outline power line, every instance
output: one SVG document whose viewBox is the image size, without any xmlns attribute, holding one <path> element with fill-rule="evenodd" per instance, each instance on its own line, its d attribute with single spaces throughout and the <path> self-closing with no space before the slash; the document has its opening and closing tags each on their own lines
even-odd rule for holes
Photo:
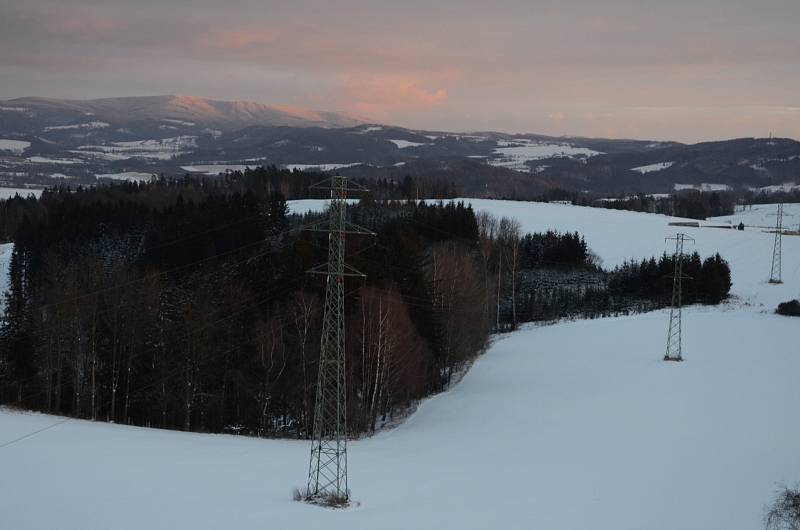
<svg viewBox="0 0 800 530">
<path fill-rule="evenodd" d="M 347 191 L 367 191 L 364 187 L 348 181 L 347 177 L 335 175 L 311 188 L 329 190 L 331 198 L 327 220 L 311 226 L 309 230 L 328 233 L 328 262 L 307 271 L 313 274 L 326 275 L 326 289 L 316 397 L 315 403 L 306 499 L 312 502 L 323 502 L 348 503 L 349 497 L 347 466 L 346 382 L 345 359 L 345 300 L 344 283 L 345 277 L 366 277 L 361 273 L 345 263 L 345 236 L 349 233 L 375 235 L 368 230 L 349 223 L 346 218 L 347 200 Z"/>
<path fill-rule="evenodd" d="M 772 263 L 769 283 L 774 284 L 782 284 L 782 266 L 781 262 L 782 256 L 782 236 L 783 230 L 784 204 L 779 202 L 776 214 L 770 214 L 776 216 L 775 236 L 773 250 Z"/>
<path fill-rule="evenodd" d="M 676 246 L 674 257 L 673 289 L 666 350 L 664 361 L 682 361 L 682 280 L 691 278 L 682 274 L 684 240 L 688 239 L 694 243 L 694 239 L 678 232 L 675 237 L 664 239 L 666 240 L 676 240 Z"/>
</svg>

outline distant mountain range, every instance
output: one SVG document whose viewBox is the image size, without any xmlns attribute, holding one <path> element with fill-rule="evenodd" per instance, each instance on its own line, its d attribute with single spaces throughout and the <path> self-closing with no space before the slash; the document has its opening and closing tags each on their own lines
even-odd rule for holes
<svg viewBox="0 0 800 530">
<path fill-rule="evenodd" d="M 267 126 L 312 127 L 350 127 L 364 123 L 362 119 L 342 113 L 319 111 L 282 106 L 275 106 L 243 101 L 222 101 L 183 95 L 168 95 L 162 96 L 128 97 L 85 100 L 52 99 L 48 98 L 20 98 L 0 102 L 0 106 L 9 109 L 19 109 L 17 122 L 21 127 L 29 126 L 31 132 L 36 132 L 36 127 L 50 127 L 67 126 L 90 120 L 106 122 L 115 126 L 136 125 L 152 121 L 162 123 L 178 122 L 191 123 L 199 127 L 214 128 L 227 132 L 255 125 Z"/>
<path fill-rule="evenodd" d="M 461 133 L 417 130 L 372 123 L 352 115 L 246 102 L 219 101 L 190 96 L 154 96 L 87 100 L 24 98 L 0 101 L 0 186 L 40 186 L 58 183 L 93 184 L 99 178 L 145 178 L 151 174 L 219 173 L 226 170 L 272 164 L 285 167 L 331 169 L 364 177 L 401 178 L 406 175 L 453 180 L 465 194 L 526 198 L 555 187 L 594 194 L 663 193 L 686 188 L 713 190 L 750 188 L 787 189 L 800 184 L 800 143 L 790 139 L 743 139 L 687 145 L 675 142 L 600 139 L 486 132 Z"/>
</svg>

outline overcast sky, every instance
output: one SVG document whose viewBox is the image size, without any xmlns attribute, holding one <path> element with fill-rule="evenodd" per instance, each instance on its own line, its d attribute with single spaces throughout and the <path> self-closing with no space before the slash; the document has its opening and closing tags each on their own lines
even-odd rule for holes
<svg viewBox="0 0 800 530">
<path fill-rule="evenodd" d="M 436 130 L 484 130 L 691 141 L 770 134 L 800 138 L 800 0 L 579 0 L 461 1 L 374 0 L 370 1 L 169 0 L 0 0 L 0 99 L 27 96 L 82 98 L 174 93 L 345 111 L 385 123 Z"/>
</svg>

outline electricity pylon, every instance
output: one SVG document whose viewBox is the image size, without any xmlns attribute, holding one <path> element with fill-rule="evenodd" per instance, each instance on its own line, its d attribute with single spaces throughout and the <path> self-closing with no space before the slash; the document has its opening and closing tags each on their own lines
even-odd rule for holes
<svg viewBox="0 0 800 530">
<path fill-rule="evenodd" d="M 362 273 L 345 264 L 345 235 L 350 233 L 375 235 L 373 233 L 346 221 L 347 195 L 349 191 L 363 192 L 367 189 L 350 181 L 345 177 L 336 175 L 310 188 L 330 191 L 330 204 L 327 220 L 308 227 L 307 230 L 326 232 L 328 236 L 328 262 L 307 271 L 313 274 L 326 275 L 326 291 L 312 435 L 312 441 L 306 494 L 309 500 L 329 499 L 344 503 L 348 502 L 346 400 L 344 282 L 345 277 L 366 277 Z"/>
<path fill-rule="evenodd" d="M 674 258 L 673 288 L 669 327 L 666 350 L 664 361 L 682 361 L 682 279 L 690 277 L 683 275 L 682 271 L 683 257 L 683 246 L 686 239 L 693 241 L 695 240 L 681 233 L 677 233 L 675 237 L 665 239 L 665 241 L 674 239 L 676 243 Z"/>
<path fill-rule="evenodd" d="M 769 283 L 776 284 L 783 284 L 781 276 L 781 265 L 782 243 L 782 233 L 783 229 L 782 225 L 783 217 L 783 204 L 780 203 L 776 214 L 772 214 L 777 216 L 772 262 L 771 271 Z"/>
</svg>

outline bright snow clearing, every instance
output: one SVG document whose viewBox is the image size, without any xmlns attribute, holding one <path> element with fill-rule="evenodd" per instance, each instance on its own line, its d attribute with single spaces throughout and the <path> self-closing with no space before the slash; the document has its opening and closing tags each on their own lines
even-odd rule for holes
<svg viewBox="0 0 800 530">
<path fill-rule="evenodd" d="M 785 285 L 766 284 L 773 235 L 759 230 L 669 227 L 668 217 L 571 206 L 499 201 L 472 201 L 476 209 L 519 218 L 525 230 L 579 230 L 608 265 L 665 251 L 663 237 L 681 229 L 695 238 L 701 255 L 718 250 L 731 261 L 735 293 L 754 304 L 688 308 L 684 314 L 684 363 L 662 363 L 667 321 L 665 310 L 626 318 L 587 320 L 526 329 L 499 337 L 456 387 L 425 402 L 401 427 L 349 444 L 350 485 L 356 505 L 346 510 L 330 510 L 291 501 L 291 488 L 304 486 L 310 446 L 306 441 L 283 441 L 162 431 L 0 411 L 0 444 L 48 428 L 0 449 L 0 519 L 2 526 L 19 530 L 46 528 L 89 529 L 253 528 L 457 529 L 730 530 L 760 529 L 763 510 L 779 484 L 800 481 L 797 441 L 800 437 L 800 354 L 800 321 L 772 314 L 773 302 L 797 295 L 799 274 L 784 270 Z M 800 236 L 784 240 L 785 268 L 800 267 Z"/>
<path fill-rule="evenodd" d="M 529 139 L 520 139 L 512 141 L 497 141 L 498 147 L 494 149 L 495 157 L 487 161 L 490 165 L 509 168 L 518 171 L 531 172 L 531 167 L 527 163 L 531 161 L 557 157 L 584 158 L 603 153 L 586 148 L 578 147 L 566 143 L 558 144 L 534 141 Z"/>
</svg>

